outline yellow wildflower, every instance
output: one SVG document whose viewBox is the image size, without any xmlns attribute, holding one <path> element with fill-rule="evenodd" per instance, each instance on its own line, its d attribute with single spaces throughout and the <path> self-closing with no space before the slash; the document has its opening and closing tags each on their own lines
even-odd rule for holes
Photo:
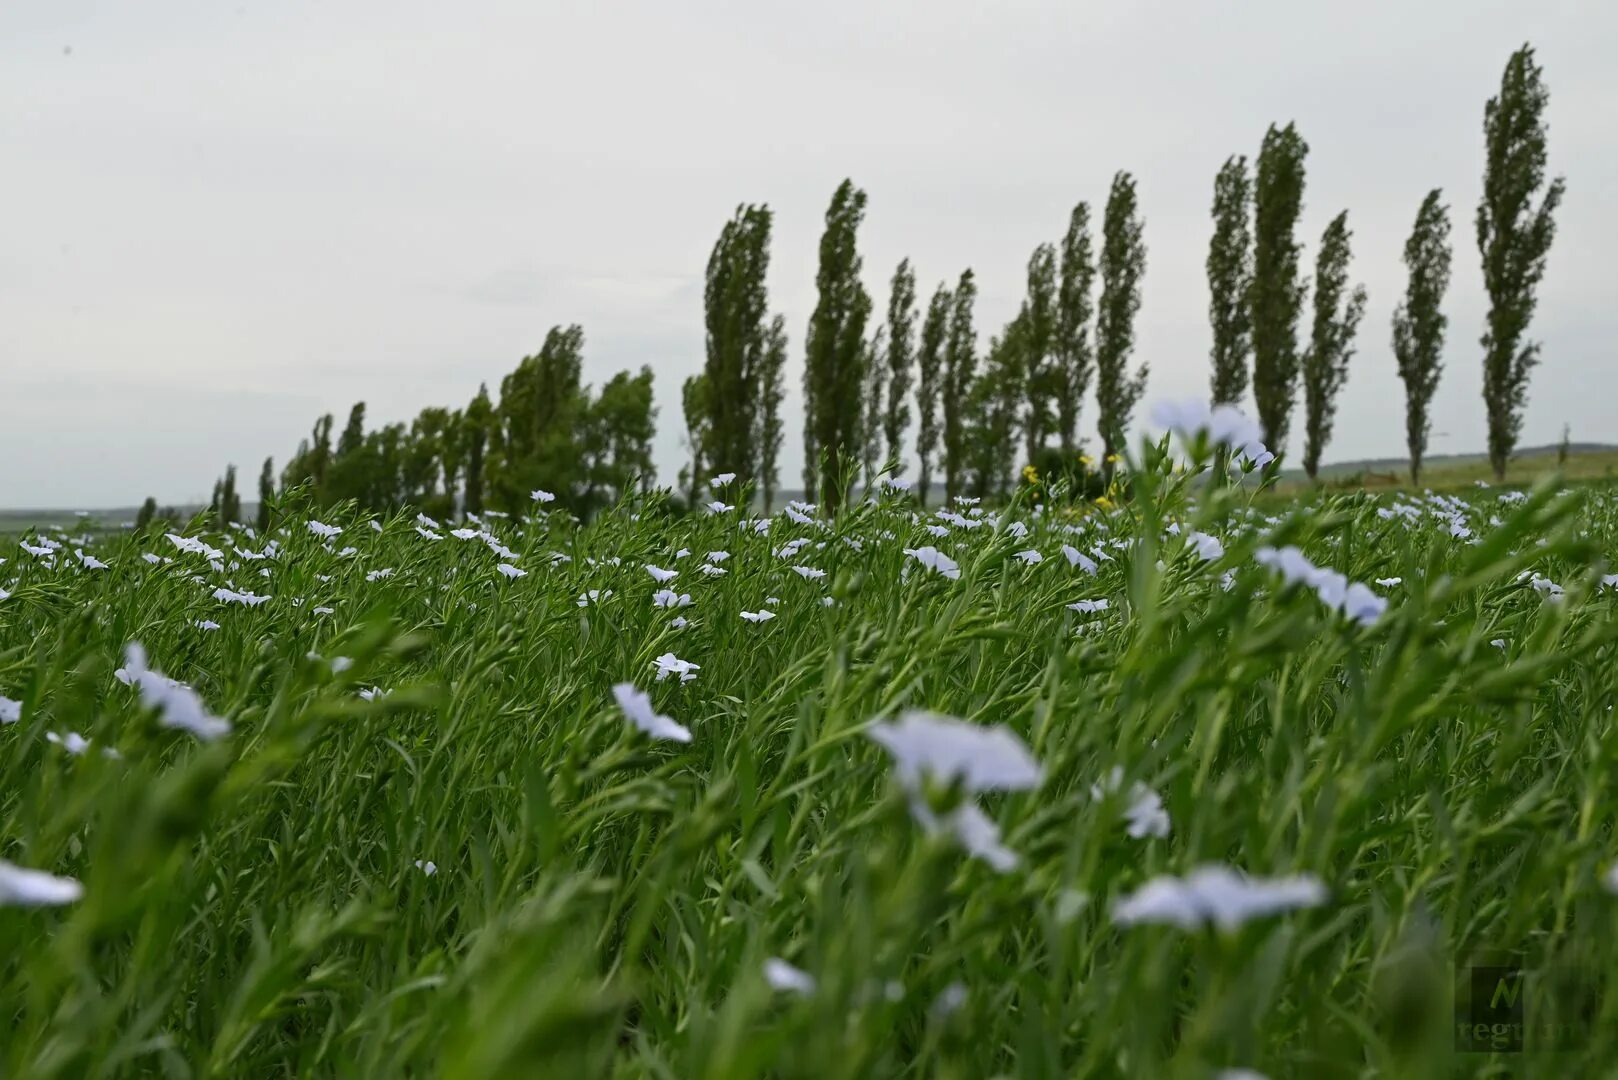
<svg viewBox="0 0 1618 1080">
<path fill-rule="evenodd" d="M 1110 455 L 1106 459 L 1107 463 L 1112 464 L 1117 464 L 1121 462 L 1121 456 L 1115 453 Z"/>
<path fill-rule="evenodd" d="M 1105 511 L 1110 511 L 1115 508 L 1114 504 L 1110 499 L 1105 496 L 1101 496 L 1094 500 L 1094 504 L 1099 508 Z"/>
<path fill-rule="evenodd" d="M 1086 455 L 1080 455 L 1078 461 L 1081 466 L 1088 467 L 1092 465 L 1093 463 L 1092 459 Z"/>
</svg>

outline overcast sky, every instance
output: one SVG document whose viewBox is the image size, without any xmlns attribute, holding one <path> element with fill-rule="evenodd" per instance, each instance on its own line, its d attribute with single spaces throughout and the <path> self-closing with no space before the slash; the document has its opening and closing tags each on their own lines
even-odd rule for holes
<svg viewBox="0 0 1618 1080">
<path fill-rule="evenodd" d="M 1207 393 L 1206 258 L 1213 174 L 1229 153 L 1255 155 L 1267 124 L 1295 120 L 1311 146 L 1301 235 L 1309 268 L 1325 223 L 1346 207 L 1354 233 L 1354 275 L 1371 297 L 1327 460 L 1403 453 L 1403 398 L 1389 344 L 1389 318 L 1403 289 L 1402 246 L 1423 195 L 1437 185 L 1451 202 L 1456 256 L 1445 373 L 1436 399 L 1432 453 L 1480 450 L 1486 437 L 1477 341 L 1484 310 L 1472 220 L 1481 182 L 1483 109 L 1513 48 L 1534 43 L 1551 87 L 1551 169 L 1569 179 L 1533 334 L 1543 341 L 1523 441 L 1618 440 L 1618 285 L 1618 4 L 1607 0 L 1429 0 L 1396 2 L 999 0 L 559 3 L 540 0 L 326 2 L 7 0 L 0 21 L 0 506 L 76 507 L 203 499 L 227 461 L 252 480 L 266 454 L 282 463 L 317 416 L 365 399 L 373 422 L 408 419 L 427 404 L 460 405 L 536 349 L 552 323 L 583 324 L 589 381 L 647 362 L 657 373 L 657 466 L 671 482 L 681 460 L 679 383 L 702 364 L 701 277 L 709 248 L 736 203 L 767 202 L 776 212 L 770 293 L 793 338 L 783 480 L 793 486 L 801 466 L 798 387 L 823 212 L 836 183 L 849 175 L 870 194 L 861 240 L 868 285 L 881 311 L 894 264 L 911 256 L 922 296 L 969 265 L 978 273 L 983 340 L 1016 312 L 1030 250 L 1060 237 L 1074 202 L 1102 204 L 1116 169 L 1136 174 L 1149 252 L 1136 356 L 1152 368 L 1146 400 Z"/>
</svg>

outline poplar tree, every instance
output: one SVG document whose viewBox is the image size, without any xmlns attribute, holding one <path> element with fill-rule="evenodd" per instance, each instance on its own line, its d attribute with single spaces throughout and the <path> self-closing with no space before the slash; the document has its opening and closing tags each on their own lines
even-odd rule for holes
<svg viewBox="0 0 1618 1080">
<path fill-rule="evenodd" d="M 917 412 L 918 416 L 917 453 L 919 469 L 917 491 L 921 506 L 926 506 L 931 484 L 934 458 L 940 443 L 939 408 L 945 373 L 945 360 L 950 317 L 953 307 L 953 297 L 946 284 L 940 283 L 930 301 L 921 331 L 918 353 Z"/>
<path fill-rule="evenodd" d="M 1032 254 L 1026 270 L 1026 296 L 1022 306 L 1014 339 L 1008 326 L 1006 340 L 1010 340 L 1026 402 L 1026 413 L 1022 421 L 1026 437 L 1027 462 L 1034 462 L 1045 442 L 1046 436 L 1057 423 L 1056 405 L 1060 396 L 1059 383 L 1062 370 L 1051 351 L 1056 332 L 1058 282 L 1056 250 L 1051 244 L 1040 244 Z"/>
<path fill-rule="evenodd" d="M 713 464 L 708 452 L 712 412 L 708 400 L 710 389 L 705 373 L 687 377 L 682 386 L 682 409 L 686 427 L 686 443 L 691 455 L 689 466 L 681 469 L 688 505 L 695 507 L 708 468 Z"/>
<path fill-rule="evenodd" d="M 228 466 L 222 479 L 215 483 L 210 509 L 217 528 L 223 529 L 240 520 L 241 502 L 236 486 L 236 468 L 233 464 Z"/>
<path fill-rule="evenodd" d="M 485 384 L 481 384 L 478 393 L 469 404 L 465 412 L 467 459 L 464 494 L 462 504 L 464 514 L 482 514 L 484 507 L 485 456 L 493 419 L 493 407 Z"/>
<path fill-rule="evenodd" d="M 275 493 L 275 477 L 272 457 L 267 457 L 263 464 L 259 480 L 257 518 L 256 525 L 260 533 L 268 532 L 271 526 L 271 508 Z"/>
<path fill-rule="evenodd" d="M 741 206 L 723 228 L 707 263 L 704 298 L 706 338 L 707 407 L 711 410 L 707 434 L 710 466 L 753 478 L 758 462 L 759 402 L 767 334 L 768 297 L 766 284 L 772 216 L 768 206 Z"/>
<path fill-rule="evenodd" d="M 329 413 L 317 419 L 310 438 L 300 441 L 297 451 L 288 462 L 282 475 L 283 491 L 302 485 L 306 485 L 317 503 L 324 503 L 327 475 L 332 457 L 331 433 L 333 418 Z"/>
<path fill-rule="evenodd" d="M 999 336 L 991 338 L 985 354 L 983 371 L 967 392 L 969 420 L 966 442 L 970 449 L 972 489 L 978 496 L 1006 494 L 1015 464 L 1018 429 L 1029 392 L 1026 385 L 1027 378 L 1029 319 L 1025 309 L 1007 325 Z"/>
<path fill-rule="evenodd" d="M 1254 235 L 1253 274 L 1248 291 L 1253 361 L 1253 390 L 1265 444 L 1279 454 L 1286 444 L 1299 370 L 1297 326 L 1307 288 L 1299 273 L 1300 245 L 1294 240 L 1294 229 L 1303 204 L 1307 145 L 1290 122 L 1283 130 L 1271 125 L 1265 136 L 1257 163 L 1254 197 Z"/>
<path fill-rule="evenodd" d="M 1248 297 L 1253 271 L 1252 241 L 1249 223 L 1252 195 L 1245 156 L 1233 156 L 1227 159 L 1216 176 L 1212 209 L 1214 228 L 1206 264 L 1210 296 L 1209 315 L 1212 332 L 1212 400 L 1215 404 L 1239 402 L 1247 387 L 1249 358 L 1251 350 L 1251 327 Z"/>
<path fill-rule="evenodd" d="M 1134 322 L 1141 302 L 1140 285 L 1146 266 L 1146 252 L 1133 177 L 1122 171 L 1115 175 L 1104 215 L 1102 248 L 1099 262 L 1101 290 L 1097 311 L 1096 361 L 1099 428 L 1106 474 L 1111 475 L 1110 459 L 1124 447 L 1127 429 L 1135 406 L 1144 390 L 1148 367 L 1144 364 L 1131 376 L 1126 368 L 1135 344 Z"/>
<path fill-rule="evenodd" d="M 1363 285 L 1348 289 L 1348 266 L 1351 259 L 1351 239 L 1346 210 L 1333 219 L 1324 232 L 1317 257 L 1314 293 L 1314 314 L 1310 346 L 1303 363 L 1306 429 L 1304 468 L 1311 481 L 1317 477 L 1321 456 L 1331 437 L 1338 395 L 1346 380 L 1348 364 L 1354 352 L 1353 341 L 1365 310 L 1366 294 Z"/>
<path fill-rule="evenodd" d="M 820 474 L 819 450 L 817 441 L 818 419 L 818 405 L 812 389 L 812 373 L 806 362 L 802 383 L 804 405 L 804 421 L 802 431 L 804 463 L 802 473 L 802 481 L 805 501 L 812 504 L 817 502 L 818 483 Z"/>
<path fill-rule="evenodd" d="M 352 406 L 348 420 L 339 438 L 336 453 L 338 460 L 353 455 L 360 449 L 364 441 L 365 403 L 361 400 Z"/>
<path fill-rule="evenodd" d="M 240 523 L 242 516 L 242 501 L 237 486 L 237 468 L 232 464 L 227 466 L 224 482 L 222 505 L 226 523 Z"/>
<path fill-rule="evenodd" d="M 883 426 L 888 460 L 900 461 L 904 433 L 911 421 L 910 396 L 914 378 L 916 302 L 914 273 L 908 258 L 901 261 L 892 278 L 889 295 L 887 325 L 887 360 L 888 379 Z"/>
<path fill-rule="evenodd" d="M 1393 347 L 1406 393 L 1406 424 L 1412 484 L 1418 483 L 1430 428 L 1429 407 L 1440 378 L 1447 318 L 1441 310 L 1451 273 L 1450 223 L 1447 208 L 1441 202 L 1441 189 L 1434 189 L 1423 200 L 1402 257 L 1408 272 L 1407 292 L 1395 311 L 1393 322 Z"/>
<path fill-rule="evenodd" d="M 806 392 L 814 435 L 813 450 L 819 454 L 821 499 L 829 513 L 836 514 L 861 450 L 864 421 L 861 398 L 864 387 L 865 331 L 873 303 L 860 280 L 862 263 L 857 246 L 857 232 L 865 211 L 866 195 L 846 178 L 834 194 L 825 218 L 826 227 L 820 242 L 816 305 L 811 316 L 806 337 Z"/>
<path fill-rule="evenodd" d="M 973 313 L 977 292 L 973 272 L 969 269 L 963 272 L 951 297 L 945 356 L 942 395 L 945 494 L 948 501 L 963 493 L 962 485 L 966 475 L 971 423 L 970 398 L 976 383 L 976 334 L 973 322 Z"/>
<path fill-rule="evenodd" d="M 874 483 L 876 473 L 883 463 L 881 455 L 883 434 L 884 408 L 883 393 L 886 374 L 886 326 L 879 326 L 871 339 L 866 343 L 861 363 L 864 380 L 862 396 L 864 412 L 861 433 L 861 456 L 863 484 L 868 488 Z"/>
<path fill-rule="evenodd" d="M 1090 336 L 1092 309 L 1091 293 L 1095 269 L 1089 225 L 1090 212 L 1087 203 L 1080 202 L 1073 209 L 1060 251 L 1060 282 L 1057 296 L 1053 348 L 1057 370 L 1055 379 L 1058 431 L 1064 455 L 1071 456 L 1078 448 L 1078 419 L 1093 371 L 1094 359 Z"/>
<path fill-rule="evenodd" d="M 530 506 L 533 489 L 553 491 L 562 506 L 574 506 L 585 477 L 582 435 L 588 418 L 590 401 L 582 382 L 584 334 L 581 326 L 551 327 L 538 353 L 524 358 L 502 381 L 499 402 L 494 412 L 494 435 L 486 464 L 488 496 L 496 508 L 509 512 Z"/>
<path fill-rule="evenodd" d="M 1539 343 L 1524 339 L 1537 304 L 1536 289 L 1542 278 L 1555 230 L 1554 214 L 1564 194 L 1565 182 L 1559 176 L 1546 187 L 1547 127 L 1543 114 L 1550 98 L 1532 48 L 1526 44 L 1512 55 L 1503 73 L 1500 92 L 1486 103 L 1484 125 L 1486 160 L 1482 197 L 1476 215 L 1476 234 L 1490 307 L 1483 337 L 1483 393 L 1488 413 L 1490 460 L 1497 480 L 1504 480 L 1506 465 L 1520 435 L 1530 373 L 1539 360 Z"/>
<path fill-rule="evenodd" d="M 767 330 L 760 393 L 760 407 L 759 482 L 762 492 L 765 513 L 770 512 L 779 482 L 779 458 L 783 440 L 781 408 L 785 392 L 785 367 L 788 343 L 784 316 L 776 315 Z"/>
</svg>

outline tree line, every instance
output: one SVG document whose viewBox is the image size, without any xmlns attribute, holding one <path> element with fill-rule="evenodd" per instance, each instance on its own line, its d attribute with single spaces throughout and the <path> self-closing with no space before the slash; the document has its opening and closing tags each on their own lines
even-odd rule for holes
<svg viewBox="0 0 1618 1080">
<path fill-rule="evenodd" d="M 321 416 L 280 475 L 282 490 L 303 485 L 319 506 L 352 500 L 365 507 L 385 511 L 411 505 L 440 516 L 494 509 L 510 513 L 530 503 L 534 492 L 543 490 L 560 505 L 582 516 L 652 482 L 651 444 L 655 421 L 651 368 L 619 372 L 596 390 L 582 382 L 584 334 L 581 327 L 552 327 L 538 353 L 524 358 L 501 382 L 496 400 L 483 385 L 464 408 L 425 408 L 410 424 L 396 423 L 366 431 L 364 402 L 355 402 L 334 445 L 332 415 Z M 261 506 L 275 495 L 273 462 L 266 460 L 260 480 Z"/>
<path fill-rule="evenodd" d="M 915 458 L 918 497 L 1006 494 L 1020 459 L 1042 472 L 1070 470 L 1080 455 L 1082 406 L 1093 388 L 1100 473 L 1115 461 L 1146 383 L 1147 367 L 1133 358 L 1147 251 L 1135 177 L 1123 170 L 1112 178 L 1096 236 L 1089 202 L 1074 205 L 1060 240 L 1036 245 L 1027 262 L 1024 298 L 1016 314 L 979 349 L 973 269 L 939 281 L 923 306 L 908 257 L 894 268 L 881 314 L 865 285 L 858 233 L 868 205 L 865 192 L 845 179 L 831 198 L 819 247 L 815 305 L 804 333 L 802 376 L 805 498 L 835 512 L 850 489 L 904 463 L 907 439 Z M 320 505 L 350 500 L 379 511 L 410 505 L 444 516 L 490 508 L 515 513 L 539 492 L 582 517 L 651 481 L 655 408 L 650 367 L 617 373 L 597 390 L 582 383 L 584 331 L 576 325 L 551 328 L 541 348 L 502 380 L 497 399 L 484 386 L 464 408 L 426 407 L 413 421 L 365 430 L 365 403 L 356 403 L 333 444 L 333 416 L 323 415 L 278 476 L 267 459 L 259 480 L 261 525 L 278 490 L 303 486 Z M 1304 205 L 1308 143 L 1292 123 L 1268 128 L 1254 162 L 1233 154 L 1215 173 L 1207 260 L 1212 402 L 1239 403 L 1250 389 L 1266 445 L 1285 447 L 1302 387 L 1303 467 L 1314 479 L 1329 439 L 1367 302 L 1364 286 L 1350 284 L 1352 237 L 1346 209 L 1331 219 L 1318 243 L 1312 277 L 1305 277 L 1296 226 Z M 677 490 L 693 505 L 712 476 L 732 472 L 752 482 L 768 509 L 779 491 L 789 342 L 785 317 L 771 312 L 767 285 L 773 213 L 767 205 L 743 204 L 722 227 L 705 268 L 703 368 L 680 388 L 686 451 Z M 1527 336 L 1565 182 L 1546 179 L 1548 89 L 1526 44 L 1507 63 L 1499 91 L 1486 105 L 1484 191 L 1475 218 L 1489 311 L 1481 340 L 1491 465 L 1500 479 L 1515 447 L 1539 346 Z M 1406 432 L 1412 480 L 1420 479 L 1448 323 L 1442 309 L 1452 267 L 1449 210 L 1436 188 L 1422 199 L 1403 255 L 1409 279 L 1392 321 L 1392 347 L 1406 394 Z M 223 521 L 240 518 L 234 465 L 216 485 L 212 511 Z M 1312 299 L 1307 334 L 1300 341 L 1299 322 Z"/>
<path fill-rule="evenodd" d="M 893 272 L 883 318 L 864 284 L 858 236 L 868 197 L 848 179 L 839 186 L 826 213 L 817 273 L 817 302 L 806 327 L 803 378 L 804 497 L 835 511 L 849 489 L 900 462 L 912 420 L 922 502 L 940 478 L 945 496 L 1004 493 L 1010 485 L 1019 452 L 1038 459 L 1054 440 L 1068 457 L 1077 452 L 1080 403 L 1095 375 L 1102 441 L 1110 449 L 1119 447 L 1146 378 L 1144 367 L 1129 371 L 1146 252 L 1133 177 L 1119 172 L 1106 205 L 1100 251 L 1094 249 L 1088 203 L 1074 207 L 1062 245 L 1039 244 L 1028 262 L 1027 294 L 1019 312 L 980 353 L 974 317 L 978 286 L 971 268 L 937 285 L 923 313 L 911 260 L 902 259 Z M 779 463 L 788 340 L 784 317 L 770 314 L 766 281 L 772 213 L 766 205 L 743 205 L 724 227 L 708 261 L 705 294 L 706 355 L 704 368 L 681 387 L 688 461 L 681 468 L 678 487 L 694 501 L 706 478 L 724 472 L 754 478 L 768 508 L 780 484 Z M 1099 276 L 1100 302 L 1092 295 Z"/>
<path fill-rule="evenodd" d="M 1216 176 L 1212 209 L 1214 229 L 1206 265 L 1210 294 L 1212 398 L 1215 403 L 1240 401 L 1250 381 L 1265 442 L 1275 448 L 1285 444 L 1301 380 L 1304 400 L 1304 469 L 1313 480 L 1332 432 L 1338 394 L 1344 385 L 1366 301 L 1364 287 L 1348 285 L 1351 234 L 1345 211 L 1331 220 L 1319 243 L 1313 285 L 1313 314 L 1306 343 L 1298 342 L 1298 323 L 1311 285 L 1299 275 L 1301 249 L 1293 234 L 1303 203 L 1307 145 L 1293 124 L 1268 129 L 1251 175 L 1244 157 L 1229 158 Z M 1486 104 L 1484 192 L 1476 213 L 1476 234 L 1489 306 L 1482 346 L 1489 457 L 1496 479 L 1502 479 L 1521 430 L 1530 372 L 1539 360 L 1539 346 L 1526 335 L 1554 233 L 1554 215 L 1566 187 L 1561 177 L 1546 183 L 1548 92 L 1530 46 L 1524 45 L 1508 60 L 1498 94 Z M 1403 256 L 1408 284 L 1392 318 L 1392 346 L 1406 394 L 1406 437 L 1412 481 L 1419 481 L 1430 429 L 1430 406 L 1440 379 L 1448 320 L 1441 309 L 1451 276 L 1450 220 L 1439 188 L 1422 199 Z"/>
</svg>

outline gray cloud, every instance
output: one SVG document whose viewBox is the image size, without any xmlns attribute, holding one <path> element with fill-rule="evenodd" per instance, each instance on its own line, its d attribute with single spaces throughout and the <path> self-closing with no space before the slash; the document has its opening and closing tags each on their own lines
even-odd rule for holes
<svg viewBox="0 0 1618 1080">
<path fill-rule="evenodd" d="M 1267 123 L 1296 119 L 1312 146 L 1303 234 L 1310 249 L 1329 218 L 1347 207 L 1370 305 L 1329 458 L 1395 454 L 1402 448 L 1402 403 L 1386 329 L 1404 279 L 1398 253 L 1423 193 L 1442 185 L 1453 208 L 1457 254 L 1448 367 L 1436 404 L 1437 451 L 1483 446 L 1477 337 L 1484 307 L 1470 223 L 1481 181 L 1481 109 L 1513 47 L 1533 40 L 1552 84 L 1552 165 L 1570 184 L 1535 329 L 1546 358 L 1535 378 L 1524 439 L 1603 438 L 1618 377 L 1609 355 L 1618 324 L 1606 259 L 1618 243 L 1618 149 L 1610 135 L 1618 84 L 1610 59 L 1618 8 L 1588 2 L 1316 5 L 1277 0 L 1225 6 L 1166 0 L 1091 6 L 1040 0 L 764 5 L 739 3 L 572 5 L 496 2 L 92 4 L 83 0 L 25 0 L 0 12 L 7 224 L 0 242 L 0 453 L 0 504 L 126 504 L 149 492 L 170 501 L 205 492 L 229 460 L 251 475 L 267 453 L 284 459 L 320 410 L 340 414 L 362 397 L 377 420 L 400 419 L 493 385 L 558 322 L 586 326 L 590 380 L 645 362 L 657 371 L 659 466 L 669 480 L 680 463 L 678 383 L 701 364 L 701 271 L 717 228 L 739 201 L 768 201 L 778 213 L 771 286 L 800 358 L 824 202 L 845 174 L 871 193 L 864 243 L 868 283 L 881 306 L 893 265 L 910 255 L 923 292 L 972 265 L 983 288 L 978 324 L 986 337 L 1015 311 L 1029 250 L 1059 236 L 1074 201 L 1100 202 L 1116 168 L 1137 173 L 1150 248 L 1138 354 L 1152 366 L 1149 397 L 1205 392 L 1207 338 L 1203 268 L 1212 174 L 1228 153 L 1254 154 Z M 784 474 L 800 470 L 794 369 Z"/>
</svg>

